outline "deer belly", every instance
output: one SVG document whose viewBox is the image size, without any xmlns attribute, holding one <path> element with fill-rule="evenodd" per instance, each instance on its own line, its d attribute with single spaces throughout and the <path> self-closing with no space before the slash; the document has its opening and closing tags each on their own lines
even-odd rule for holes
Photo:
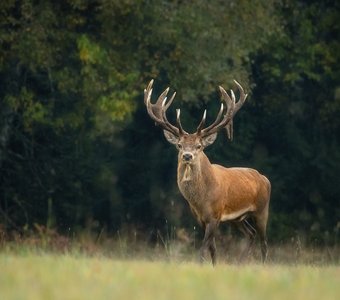
<svg viewBox="0 0 340 300">
<path fill-rule="evenodd" d="M 242 220 L 245 218 L 247 213 L 250 212 L 254 211 L 254 207 L 253 206 L 249 206 L 249 207 L 239 210 L 235 212 L 231 212 L 225 213 L 222 214 L 220 220 L 223 221 L 229 221 L 237 219 Z"/>
</svg>

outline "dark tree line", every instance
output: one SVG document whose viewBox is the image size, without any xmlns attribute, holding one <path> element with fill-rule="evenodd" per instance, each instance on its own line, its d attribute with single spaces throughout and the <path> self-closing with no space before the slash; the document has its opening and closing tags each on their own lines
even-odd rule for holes
<svg viewBox="0 0 340 300">
<path fill-rule="evenodd" d="M 340 71 L 339 4 L 335 1 L 202 1 L 153 1 L 106 0 L 22 1 L 5 0 L 0 5 L 0 224 L 7 230 L 22 230 L 36 223 L 55 228 L 62 232 L 71 229 L 76 231 L 92 224 L 110 231 L 129 225 L 143 230 L 162 227 L 166 221 L 174 226 L 190 227 L 195 224 L 188 207 L 178 192 L 176 184 L 176 152 L 165 140 L 160 130 L 156 128 L 146 114 L 142 94 L 144 87 L 151 78 L 156 78 L 154 94 L 158 94 L 168 85 L 178 92 L 173 106 L 182 107 L 184 127 L 194 129 L 204 108 L 208 107 L 208 121 L 214 118 L 219 104 L 216 86 L 232 87 L 232 79 L 238 79 L 250 94 L 249 99 L 235 119 L 235 140 L 230 144 L 221 133 L 216 143 L 207 152 L 212 161 L 231 166 L 247 166 L 256 168 L 269 177 L 273 187 L 269 231 L 272 239 L 281 240 L 302 233 L 313 239 L 335 241 L 339 232 L 340 114 Z M 169 111 L 169 118 L 174 118 L 174 111 Z"/>
</svg>

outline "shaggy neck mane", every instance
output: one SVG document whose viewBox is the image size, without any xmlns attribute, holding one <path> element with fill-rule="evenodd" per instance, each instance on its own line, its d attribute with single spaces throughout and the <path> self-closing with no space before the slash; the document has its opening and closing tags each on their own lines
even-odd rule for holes
<svg viewBox="0 0 340 300">
<path fill-rule="evenodd" d="M 200 185 L 201 187 L 206 186 L 210 184 L 215 180 L 211 165 L 209 160 L 206 155 L 202 151 L 194 164 L 189 164 L 183 163 L 179 157 L 178 166 L 178 184 L 181 185 L 185 184 L 186 185 Z"/>
</svg>

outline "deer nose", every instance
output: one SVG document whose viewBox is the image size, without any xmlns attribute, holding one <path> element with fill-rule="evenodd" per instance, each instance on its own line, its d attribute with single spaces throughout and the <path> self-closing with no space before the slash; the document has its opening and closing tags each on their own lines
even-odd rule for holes
<svg viewBox="0 0 340 300">
<path fill-rule="evenodd" d="M 193 159 L 193 155 L 190 153 L 184 153 L 182 156 L 183 160 L 185 161 L 189 161 Z"/>
</svg>

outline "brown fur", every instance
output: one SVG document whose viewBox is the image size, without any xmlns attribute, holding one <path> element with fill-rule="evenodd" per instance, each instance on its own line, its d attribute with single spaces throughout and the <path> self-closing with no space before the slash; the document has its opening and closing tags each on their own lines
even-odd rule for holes
<svg viewBox="0 0 340 300">
<path fill-rule="evenodd" d="M 254 234 L 245 221 L 251 216 L 254 220 L 254 228 L 259 235 L 261 240 L 262 256 L 264 262 L 267 256 L 266 237 L 266 229 L 271 188 L 269 180 L 254 169 L 246 168 L 226 168 L 222 166 L 210 163 L 208 158 L 201 149 L 196 149 L 197 145 L 205 144 L 201 140 L 199 136 L 194 134 L 181 137 L 178 142 L 181 146 L 178 156 L 177 183 L 182 194 L 188 202 L 193 213 L 201 225 L 205 228 L 207 224 L 214 224 L 214 231 L 221 221 L 228 221 L 240 223 L 238 225 L 246 228 L 240 228 L 250 240 L 249 247 L 251 247 L 254 238 Z M 193 157 L 192 161 L 188 162 L 183 160 L 183 153 L 191 153 Z M 210 250 L 213 262 L 215 262 L 215 250 Z M 206 250 L 203 244 L 202 256 Z M 213 242 L 208 243 L 208 248 L 214 246 L 210 246 Z"/>
<path fill-rule="evenodd" d="M 180 109 L 176 110 L 176 126 L 172 125 L 166 118 L 166 112 L 175 97 L 175 93 L 167 101 L 168 87 L 159 97 L 155 104 L 150 102 L 152 92 L 153 80 L 151 80 L 144 92 L 144 101 L 149 115 L 156 123 L 164 129 L 164 135 L 169 142 L 176 145 L 179 150 L 177 180 L 180 191 L 188 202 L 193 213 L 205 230 L 205 234 L 201 250 L 201 259 L 204 261 L 209 251 L 212 263 L 216 264 L 216 256 L 215 233 L 220 221 L 228 221 L 236 223 L 238 227 L 249 239 L 248 252 L 254 243 L 256 234 L 259 234 L 261 244 L 262 260 L 265 261 L 267 254 L 266 230 L 270 197 L 271 186 L 267 178 L 255 170 L 247 168 L 226 168 L 218 165 L 212 164 L 202 150 L 214 142 L 219 130 L 226 129 L 230 140 L 233 136 L 233 117 L 245 102 L 247 95 L 240 84 L 234 80 L 239 91 L 240 99 L 236 102 L 234 91 L 230 90 L 231 96 L 220 86 L 220 90 L 223 103 L 215 121 L 209 126 L 205 128 L 206 110 L 195 134 L 189 134 L 183 130 L 180 120 Z M 255 221 L 253 225 L 249 222 L 249 218 Z"/>
</svg>

